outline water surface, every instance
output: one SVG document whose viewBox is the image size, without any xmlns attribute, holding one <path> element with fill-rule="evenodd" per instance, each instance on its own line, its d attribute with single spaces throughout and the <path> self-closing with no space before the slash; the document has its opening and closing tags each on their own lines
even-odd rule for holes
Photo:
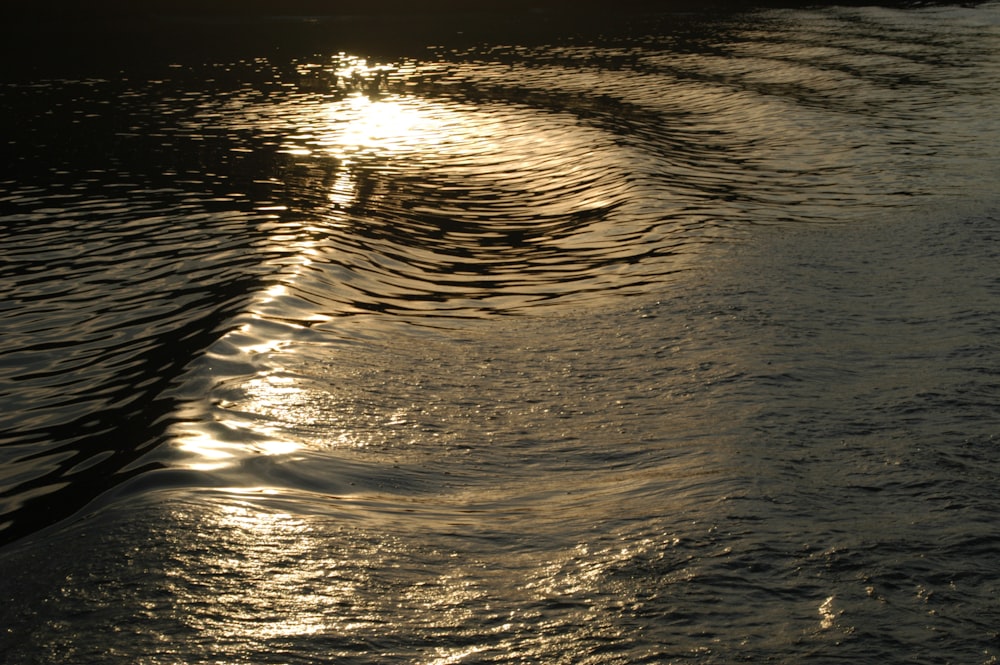
<svg viewBox="0 0 1000 665">
<path fill-rule="evenodd" d="M 992 662 L 997 650 L 996 455 L 1000 281 L 997 277 L 997 4 L 969 7 L 788 9 L 705 16 L 640 15 L 607 31 L 469 43 L 465 37 L 380 59 L 346 51 L 332 38 L 323 50 L 226 59 L 170 57 L 72 77 L 9 78 L 0 95 L 17 113 L 1 182 L 5 348 L 0 351 L 0 586 L 4 599 L 0 653 L 13 662 L 558 662 L 589 663 L 781 661 Z"/>
</svg>

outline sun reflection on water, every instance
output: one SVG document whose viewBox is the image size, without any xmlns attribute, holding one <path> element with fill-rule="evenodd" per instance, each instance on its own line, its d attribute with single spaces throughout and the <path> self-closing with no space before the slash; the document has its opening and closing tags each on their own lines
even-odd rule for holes
<svg viewBox="0 0 1000 665">
<path fill-rule="evenodd" d="M 414 151 L 439 142 L 444 138 L 442 121 L 432 115 L 422 112 L 419 105 L 411 99 L 399 97 L 380 99 L 358 94 L 350 97 L 344 103 L 331 105 L 327 110 L 330 131 L 319 137 L 318 146 L 325 148 L 330 155 L 344 160 L 359 154 L 379 154 Z"/>
<path fill-rule="evenodd" d="M 285 374 L 280 358 L 294 352 L 294 340 L 308 333 L 308 325 L 330 322 L 332 316 L 298 297 L 296 287 L 318 259 L 317 245 L 328 237 L 330 227 L 338 225 L 337 219 L 323 219 L 321 226 L 309 219 L 286 214 L 276 214 L 267 251 L 281 258 L 278 278 L 258 293 L 239 325 L 209 349 L 207 373 L 216 381 L 212 398 L 200 406 L 188 405 L 190 417 L 174 428 L 176 448 L 189 458 L 186 467 L 204 471 L 218 471 L 237 464 L 248 455 L 289 455 L 302 447 L 285 425 L 308 425 L 310 421 L 310 396 L 294 377 Z M 388 68 L 368 64 L 365 60 L 339 54 L 331 66 L 300 72 L 314 83 L 323 78 L 340 92 L 324 103 L 305 105 L 299 112 L 281 150 L 295 159 L 315 157 L 336 160 L 335 177 L 325 185 L 331 210 L 347 209 L 359 199 L 358 164 L 382 162 L 403 156 L 419 161 L 421 153 L 457 140 L 466 142 L 478 132 L 467 126 L 462 114 L 450 113 L 425 100 L 400 94 L 384 94 L 378 87 Z M 327 439 L 353 446 L 351 434 L 331 432 Z M 288 214 L 289 206 L 268 206 L 267 211 Z"/>
<path fill-rule="evenodd" d="M 640 598 L 605 599 L 601 591 L 615 571 L 656 550 L 657 542 L 644 541 L 627 553 L 620 547 L 556 547 L 544 555 L 499 551 L 432 521 L 389 522 L 359 506 L 338 511 L 330 504 L 320 516 L 302 510 L 301 499 L 267 488 L 223 488 L 200 496 L 196 503 L 175 503 L 165 542 L 171 553 L 163 572 L 171 600 L 170 610 L 218 658 L 226 660 L 287 649 L 288 654 L 306 653 L 334 660 L 366 654 L 368 660 L 402 658 L 415 663 L 456 663 L 478 658 L 482 653 L 505 653 L 530 662 L 555 662 L 552 657 L 582 643 L 628 645 L 628 632 L 615 622 L 624 604 Z"/>
<path fill-rule="evenodd" d="M 212 513 L 215 521 L 209 526 L 213 533 L 226 534 L 211 550 L 194 550 L 195 560 L 178 562 L 182 567 L 168 573 L 177 579 L 178 611 L 186 613 L 187 624 L 203 633 L 225 651 L 225 644 L 248 639 L 261 640 L 318 634 L 329 629 L 330 607 L 355 593 L 351 584 L 328 583 L 332 574 L 316 569 L 303 569 L 300 562 L 309 556 L 309 524 L 289 513 L 264 511 L 244 503 L 233 501 L 218 505 Z M 268 494 L 268 490 L 229 489 L 233 497 Z"/>
<path fill-rule="evenodd" d="M 602 285 L 632 280 L 642 290 L 647 278 L 635 267 L 651 253 L 643 245 L 658 232 L 648 212 L 631 216 L 637 179 L 627 177 L 628 150 L 600 129 L 583 125 L 575 115 L 557 109 L 541 113 L 509 100 L 466 101 L 450 95 L 423 95 L 399 85 L 373 89 L 366 82 L 378 77 L 382 69 L 340 54 L 335 65 L 305 72 L 310 77 L 333 77 L 339 89 L 274 101 L 273 115 L 282 117 L 283 132 L 276 144 L 286 160 L 288 197 L 275 209 L 262 250 L 273 256 L 274 272 L 230 331 L 207 352 L 203 380 L 212 384 L 176 431 L 179 447 L 195 467 L 213 471 L 236 466 L 249 455 L 288 455 L 306 447 L 340 448 L 365 446 L 366 438 L 385 440 L 399 432 L 426 439 L 426 431 L 407 421 L 406 411 L 415 401 L 368 409 L 354 392 L 326 381 L 312 382 L 287 368 L 300 367 L 301 354 L 314 353 L 333 364 L 344 345 L 392 334 L 417 319 L 429 329 L 553 302 L 568 294 L 601 294 Z M 676 270 L 671 251 L 661 255 Z M 610 261 L 623 269 L 606 269 Z"/>
</svg>

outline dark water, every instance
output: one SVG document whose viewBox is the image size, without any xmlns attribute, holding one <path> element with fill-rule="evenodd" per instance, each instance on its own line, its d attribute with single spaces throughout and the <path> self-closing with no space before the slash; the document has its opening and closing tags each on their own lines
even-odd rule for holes
<svg viewBox="0 0 1000 665">
<path fill-rule="evenodd" d="M 995 662 L 1000 648 L 1000 531 L 996 482 L 1000 468 L 1000 162 L 1000 4 L 965 7 L 788 9 L 713 15 L 631 14 L 603 31 L 537 26 L 484 39 L 467 32 L 366 61 L 331 37 L 319 50 L 262 48 L 250 56 L 159 49 L 137 61 L 53 61 L 8 75 L 0 91 L 8 126 L 0 190 L 0 275 L 3 342 L 0 365 L 0 660 L 13 663 L 286 663 Z"/>
</svg>

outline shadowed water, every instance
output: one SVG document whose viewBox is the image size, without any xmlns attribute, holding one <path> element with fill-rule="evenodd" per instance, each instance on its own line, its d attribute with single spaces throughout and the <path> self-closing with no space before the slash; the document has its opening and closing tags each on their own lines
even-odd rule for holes
<svg viewBox="0 0 1000 665">
<path fill-rule="evenodd" d="M 513 33 L 367 60 L 330 42 L 323 50 L 227 60 L 169 57 L 75 78 L 9 78 L 0 97 L 15 113 L 0 197 L 4 345 L 0 355 L 0 589 L 4 602 L 0 654 L 12 662 L 705 662 L 766 661 L 993 662 L 997 648 L 995 495 L 1000 282 L 997 278 L 997 4 L 972 7 L 798 9 L 706 16 L 638 14 L 602 33 L 555 33 L 544 43 Z"/>
</svg>

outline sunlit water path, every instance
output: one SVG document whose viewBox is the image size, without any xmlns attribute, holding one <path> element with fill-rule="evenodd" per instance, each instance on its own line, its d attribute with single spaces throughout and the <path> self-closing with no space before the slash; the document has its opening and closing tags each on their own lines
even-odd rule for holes
<svg viewBox="0 0 1000 665">
<path fill-rule="evenodd" d="M 422 662 L 994 662 L 998 648 L 997 407 L 1000 390 L 997 172 L 1000 5 L 963 7 L 772 10 L 711 17 L 644 16 L 631 31 L 534 44 L 503 40 L 376 61 L 339 51 L 217 62 L 170 62 L 85 78 L 10 79 L 0 99 L 14 114 L 0 199 L 4 343 L 0 356 L 0 655 L 12 662 Z"/>
</svg>

